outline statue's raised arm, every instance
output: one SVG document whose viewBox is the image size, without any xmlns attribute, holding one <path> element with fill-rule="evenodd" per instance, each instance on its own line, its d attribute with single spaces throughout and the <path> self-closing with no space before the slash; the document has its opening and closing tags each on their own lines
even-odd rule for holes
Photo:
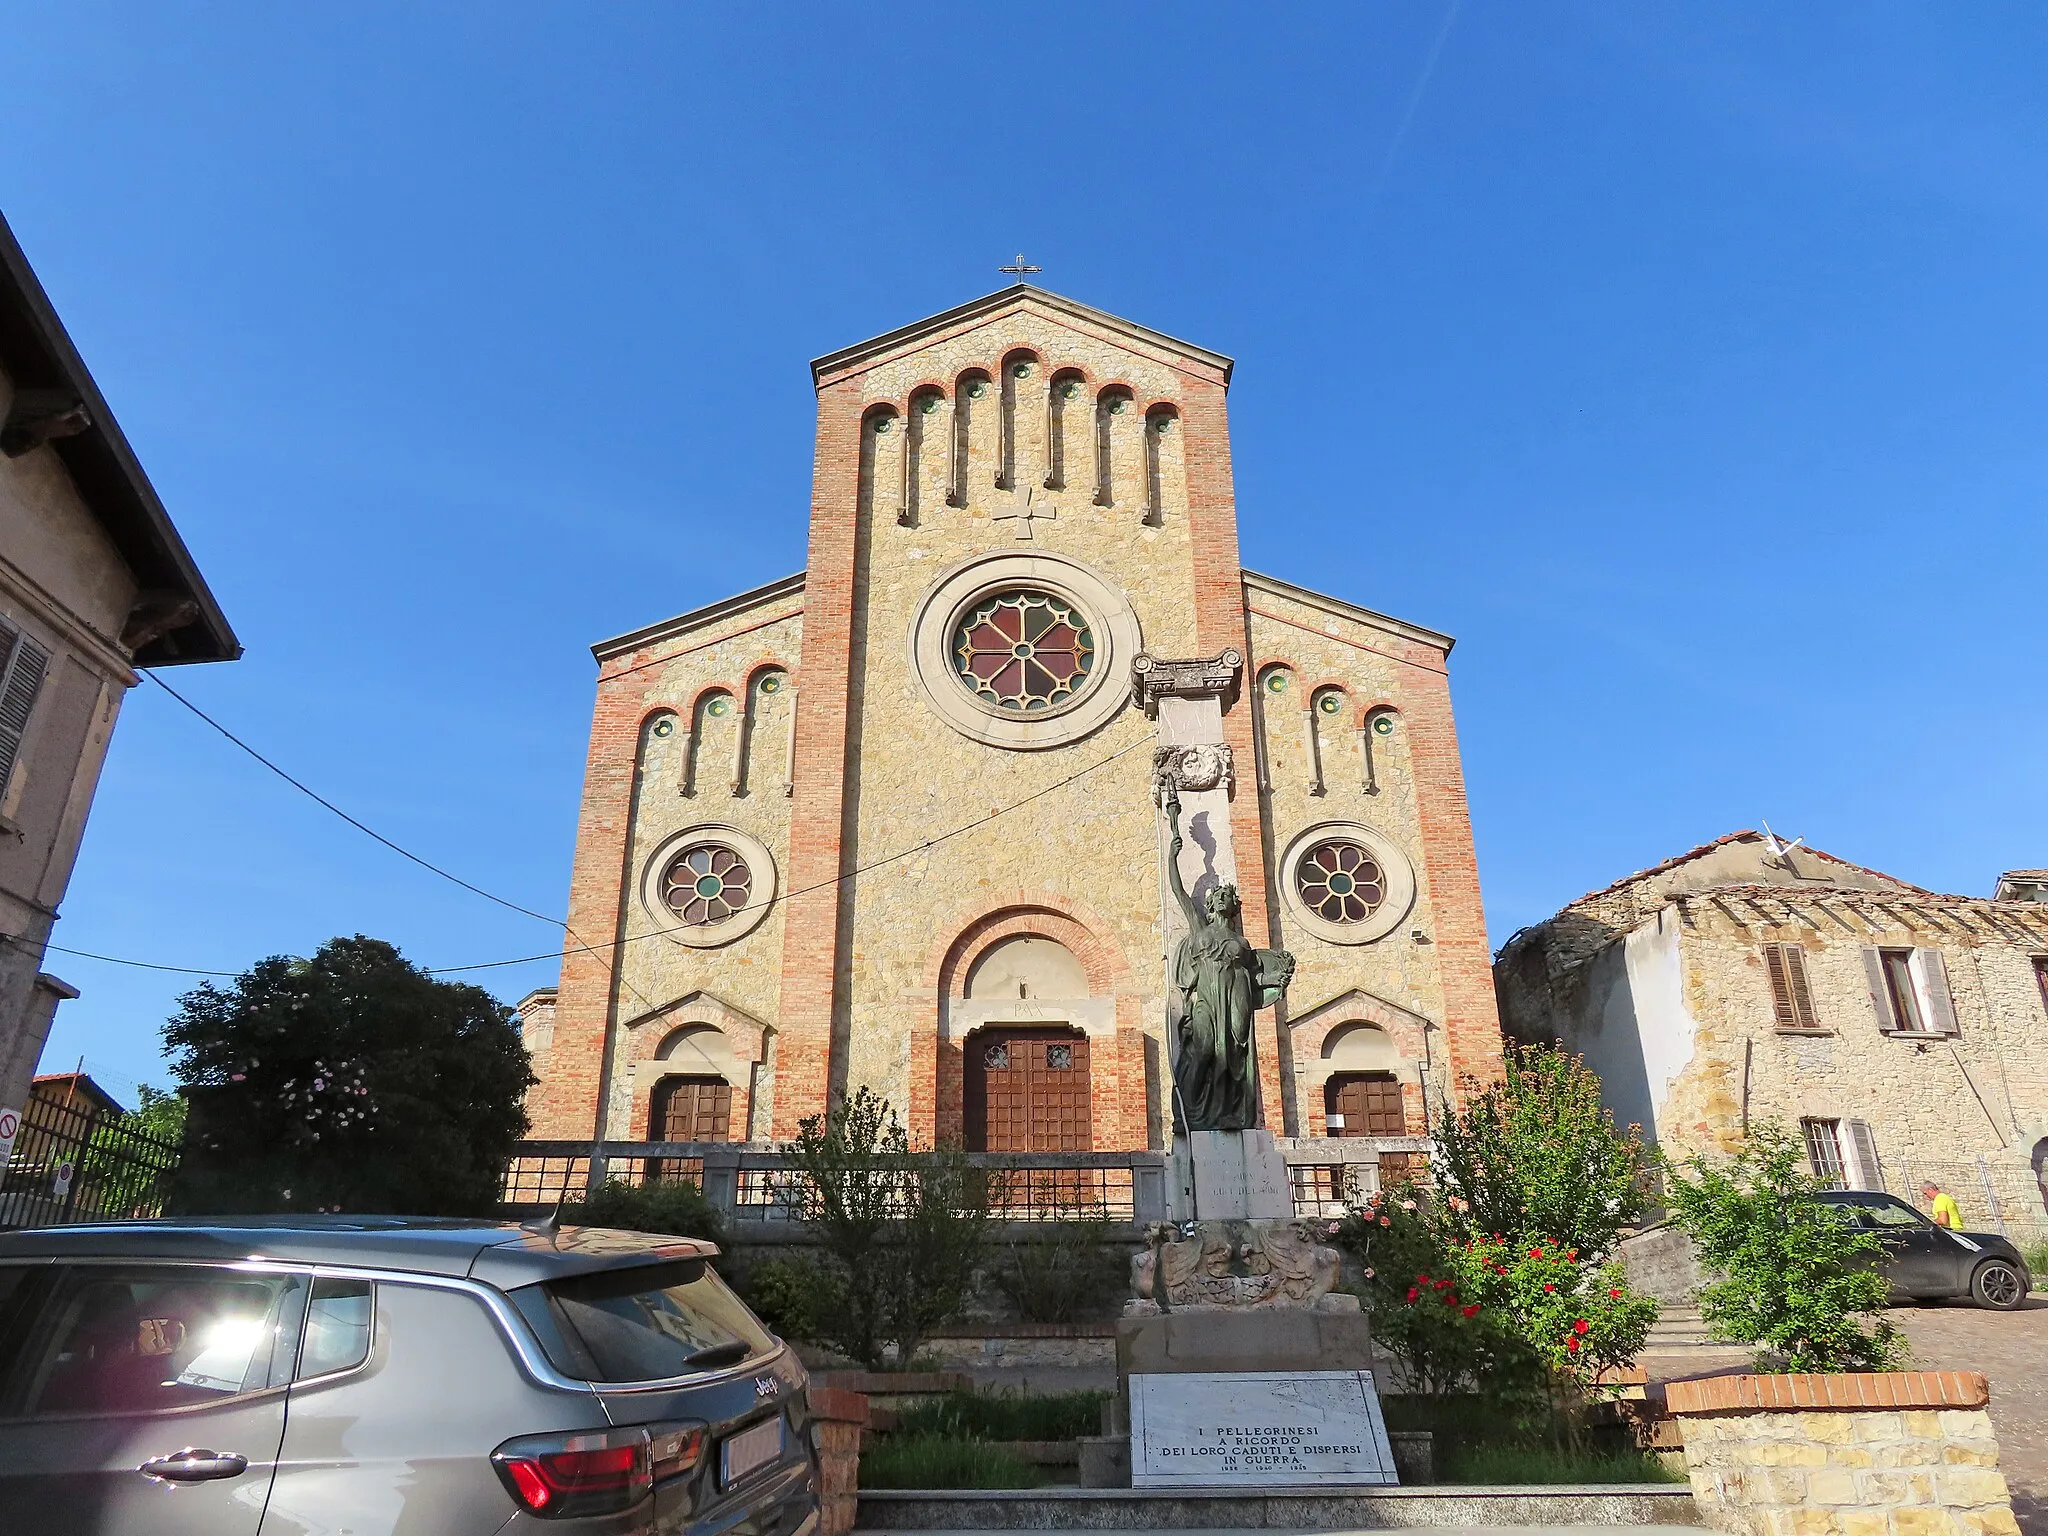
<svg viewBox="0 0 2048 1536">
<path fill-rule="evenodd" d="M 1177 787 L 1168 781 L 1164 806 L 1171 833 L 1167 861 L 1167 870 L 1170 889 L 1191 929 L 1199 927 L 1203 920 L 1187 890 L 1180 870 L 1179 859 L 1185 845 L 1180 823 L 1181 807 Z"/>
</svg>

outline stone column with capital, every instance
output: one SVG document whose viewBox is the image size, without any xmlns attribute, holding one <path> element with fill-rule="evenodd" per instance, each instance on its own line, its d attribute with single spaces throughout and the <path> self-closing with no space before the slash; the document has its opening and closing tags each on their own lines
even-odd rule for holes
<svg viewBox="0 0 2048 1536">
<path fill-rule="evenodd" d="M 1287 1219 L 1294 1213 L 1285 1163 L 1266 1128 L 1191 1130 L 1178 1092 L 1181 1025 L 1180 992 L 1174 981 L 1174 959 L 1189 931 L 1188 916 L 1173 891 L 1176 884 L 1185 890 L 1198 912 L 1217 886 L 1237 884 L 1229 807 L 1237 770 L 1223 732 L 1222 709 L 1240 685 L 1244 659 L 1236 649 L 1227 649 L 1212 658 L 1177 660 L 1142 654 L 1133 662 L 1133 702 L 1159 724 L 1153 776 L 1155 798 L 1164 808 L 1170 796 L 1178 802 L 1181 843 L 1176 881 L 1168 867 L 1175 829 L 1162 817 L 1159 834 L 1162 954 L 1168 1010 L 1167 1025 L 1173 1166 L 1168 1193 L 1169 1213 L 1177 1220 Z"/>
</svg>

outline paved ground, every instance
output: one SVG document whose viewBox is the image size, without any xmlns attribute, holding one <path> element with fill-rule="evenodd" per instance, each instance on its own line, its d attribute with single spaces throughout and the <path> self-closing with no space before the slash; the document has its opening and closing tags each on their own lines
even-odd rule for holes
<svg viewBox="0 0 2048 1536">
<path fill-rule="evenodd" d="M 1887 1314 L 1912 1344 L 1915 1366 L 1931 1369 L 1970 1369 L 1984 1372 L 1991 1381 L 1990 1412 L 2000 1440 L 2002 1465 L 2012 1491 L 2016 1518 L 2026 1536 L 2048 1536 L 2048 1298 L 2037 1294 L 2015 1313 L 1996 1313 L 1962 1303 L 1897 1309 Z"/>
</svg>

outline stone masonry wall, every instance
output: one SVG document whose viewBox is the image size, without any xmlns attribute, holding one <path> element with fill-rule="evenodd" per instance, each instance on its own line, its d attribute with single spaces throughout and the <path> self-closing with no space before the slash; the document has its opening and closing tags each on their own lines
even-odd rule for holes
<svg viewBox="0 0 2048 1536">
<path fill-rule="evenodd" d="M 1999 1448 L 1985 1408 L 1989 1393 L 1983 1376 L 1970 1373 L 1899 1373 L 1895 1375 L 1805 1376 L 1736 1376 L 1670 1384 L 1669 1407 L 1681 1425 L 1689 1477 L 1702 1515 L 1715 1529 L 1761 1536 L 2019 1536 L 2006 1481 L 1998 1466 Z"/>
<path fill-rule="evenodd" d="M 1890 1191 L 1917 1200 L 1920 1180 L 1932 1176 L 1955 1196 L 1972 1228 L 1996 1230 L 1976 1159 L 1983 1158 L 2008 1227 L 2039 1234 L 2048 1221 L 2032 1158 L 2048 1133 L 2048 1010 L 2033 962 L 2048 944 L 2008 903 L 1863 898 L 1853 895 L 1783 899 L 1757 894 L 1753 899 L 1690 897 L 1681 902 L 1684 1006 L 1696 1024 L 1692 1052 L 1657 1114 L 1658 1141 L 1675 1156 L 1736 1147 L 1746 1120 L 1859 1119 L 1869 1122 Z M 1931 948 L 1942 952 L 1958 1030 L 1952 1037 L 1918 1037 L 1884 1033 L 1869 990 L 1862 952 L 1866 946 Z M 1778 1032 L 1761 945 L 1785 942 L 1801 946 L 1821 1033 Z"/>
</svg>

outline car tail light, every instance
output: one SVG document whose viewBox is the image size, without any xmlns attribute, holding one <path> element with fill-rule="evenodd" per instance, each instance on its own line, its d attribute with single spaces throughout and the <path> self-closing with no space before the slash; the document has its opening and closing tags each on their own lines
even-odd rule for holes
<svg viewBox="0 0 2048 1536">
<path fill-rule="evenodd" d="M 558 1518 L 625 1512 L 651 1494 L 654 1480 L 648 1430 L 638 1427 L 613 1431 L 525 1437 L 505 1442 L 493 1453 L 492 1461 L 505 1485 L 522 1506 L 540 1517 Z"/>
<path fill-rule="evenodd" d="M 707 1441 L 707 1426 L 697 1423 L 669 1423 L 649 1426 L 652 1475 L 657 1483 L 693 1471 L 702 1458 Z"/>
</svg>

